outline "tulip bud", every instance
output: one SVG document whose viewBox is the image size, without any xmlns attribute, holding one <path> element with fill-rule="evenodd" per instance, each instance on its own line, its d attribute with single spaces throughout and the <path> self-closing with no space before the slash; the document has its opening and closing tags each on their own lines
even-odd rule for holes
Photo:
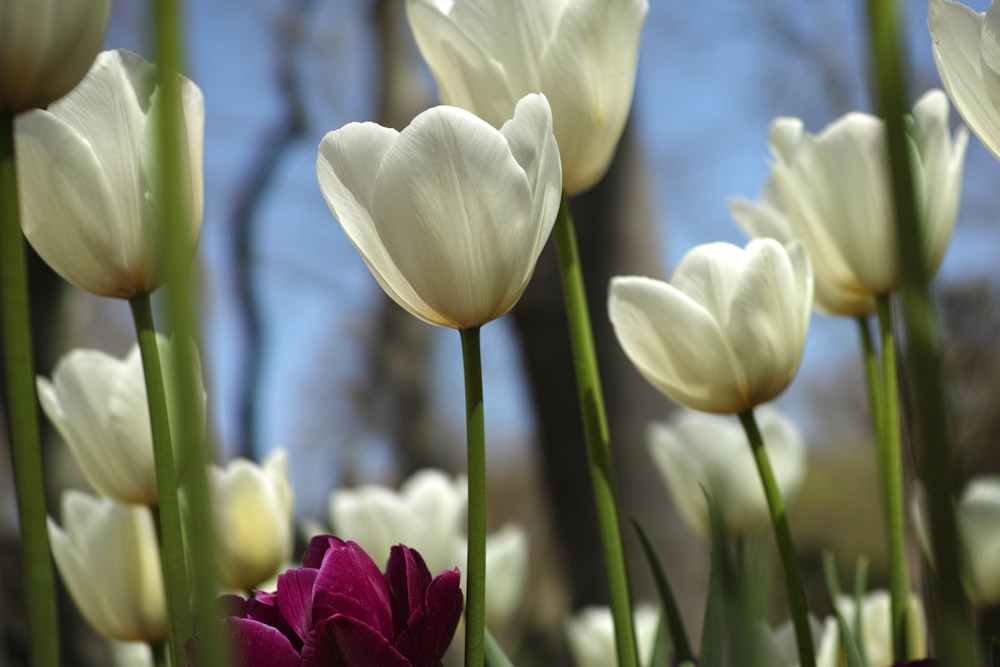
<svg viewBox="0 0 1000 667">
<path fill-rule="evenodd" d="M 145 379 L 138 345 L 134 345 L 123 360 L 97 350 L 76 349 L 59 360 L 50 381 L 40 375 L 37 379 L 37 392 L 42 409 L 65 441 L 84 476 L 94 489 L 103 495 L 124 504 L 157 505 L 158 497 Z M 172 342 L 158 335 L 158 347 L 168 386 L 172 383 Z"/>
<path fill-rule="evenodd" d="M 78 84 L 92 64 L 104 38 L 110 14 L 110 0 L 5 0 L 0 5 L 0 112 L 18 113 L 34 108 L 44 107 L 61 98 Z"/>
<path fill-rule="evenodd" d="M 293 545 L 292 524 L 293 494 L 287 472 L 287 454 L 279 449 L 260 466 L 244 459 L 236 459 L 224 468 L 212 465 L 211 474 L 216 531 L 216 552 L 219 565 L 220 584 L 223 588 L 244 591 L 252 589 L 273 576 L 290 559 Z"/>
<path fill-rule="evenodd" d="M 353 123 L 326 135 L 318 148 L 317 171 L 320 187 L 329 207 L 383 289 L 398 304 L 419 319 L 440 326 L 462 329 L 477 327 L 505 314 L 514 306 L 525 289 L 553 225 L 560 201 L 560 170 L 549 105 L 542 95 L 528 95 L 519 102 L 512 117 L 498 131 L 469 112 L 450 107 L 437 107 L 421 113 L 401 133 L 370 123 Z"/>
<path fill-rule="evenodd" d="M 161 111 L 154 66 L 132 53 L 119 49 L 100 53 L 89 73 L 74 91 L 48 108 L 23 114 L 15 120 L 15 137 L 22 229 L 28 241 L 49 266 L 72 284 L 98 295 L 125 298 L 155 290 L 165 278 L 157 243 L 158 233 L 158 168 L 155 137 L 156 117 Z M 182 147 L 185 192 L 183 220 L 171 220 L 169 233 L 180 235 L 193 254 L 201 227 L 203 198 L 202 167 L 204 108 L 201 91 L 189 80 L 181 78 L 184 138 Z"/>
<path fill-rule="evenodd" d="M 151 511 L 145 507 L 120 505 L 108 499 L 69 490 L 62 495 L 62 527 L 49 517 L 48 531 L 55 563 L 78 609 L 91 626 L 104 638 L 120 641 L 160 642 L 167 638 L 168 630 L 158 544 Z"/>
<path fill-rule="evenodd" d="M 618 665 L 613 621 L 610 608 L 593 606 L 582 609 L 565 622 L 565 631 L 573 661 L 576 667 L 614 667 Z M 639 605 L 633 613 L 640 664 L 645 665 L 650 664 L 654 648 L 656 631 L 659 619 L 659 612 L 655 607 L 648 605 Z"/>
<path fill-rule="evenodd" d="M 558 2 L 471 0 L 441 2 L 434 0 L 406 0 L 407 15 L 418 46 L 436 80 L 443 103 L 466 108 L 498 128 L 510 116 L 521 96 L 541 91 L 551 103 L 554 130 L 561 154 L 563 187 L 568 195 L 584 192 L 596 183 L 608 169 L 626 122 L 632 102 L 641 31 L 648 9 L 648 0 L 563 0 Z"/>
<path fill-rule="evenodd" d="M 813 280 L 809 260 L 801 244 L 793 243 L 786 247 L 771 239 L 754 240 L 744 249 L 720 242 L 696 247 L 680 262 L 670 283 L 639 277 L 615 277 L 610 281 L 609 314 L 617 339 L 633 364 L 651 384 L 671 399 L 692 409 L 720 414 L 737 414 L 777 397 L 793 379 L 801 358 L 812 308 Z"/>
<path fill-rule="evenodd" d="M 708 510 L 703 489 L 710 493 L 717 505 L 728 532 L 736 537 L 770 531 L 771 517 L 754 459 L 744 431 L 738 423 L 722 417 L 683 411 L 667 423 L 650 425 L 648 446 L 653 461 L 667 485 L 676 507 L 687 523 L 706 537 L 710 534 Z M 806 466 L 806 447 L 799 428 L 775 409 L 764 406 L 756 414 L 777 484 L 786 508 L 794 502 L 805 478 Z"/>
</svg>

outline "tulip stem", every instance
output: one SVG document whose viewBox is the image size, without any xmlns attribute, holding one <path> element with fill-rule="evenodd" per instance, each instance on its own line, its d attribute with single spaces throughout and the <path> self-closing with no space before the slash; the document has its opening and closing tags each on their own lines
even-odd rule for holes
<svg viewBox="0 0 1000 667">
<path fill-rule="evenodd" d="M 468 547 L 466 573 L 466 608 L 465 667 L 480 667 L 484 666 L 485 636 L 485 597 L 486 531 L 486 473 L 484 417 L 480 344 L 480 327 L 460 330 L 464 368 L 466 404 L 467 443 L 468 509 Z"/>
<path fill-rule="evenodd" d="M 578 247 L 567 198 L 564 194 L 553 229 L 576 376 L 579 400 L 581 407 L 588 459 L 609 589 L 619 667 L 637 667 L 638 659 L 632 617 L 632 609 L 617 501 L 614 469 L 610 446 L 610 439 Z"/>
<path fill-rule="evenodd" d="M 803 667 L 816 667 L 815 654 L 809 622 L 806 598 L 784 505 L 773 472 L 765 446 L 752 409 L 740 412 L 739 417 L 747 436 L 757 467 L 764 491 L 767 499 L 779 553 L 783 568 L 786 592 L 795 634 L 799 657 L 799 664 Z"/>
<path fill-rule="evenodd" d="M 36 397 L 25 250 L 20 224 L 14 149 L 14 115 L 6 112 L 0 114 L 0 291 L 5 388 L 4 395 L 22 541 L 31 664 L 42 667 L 59 665 L 59 634 L 54 577 L 46 524 L 45 490 Z"/>
<path fill-rule="evenodd" d="M 905 118 L 909 103 L 904 63 L 901 24 L 896 2 L 889 0 L 868 0 L 869 34 L 874 76 L 875 106 L 885 123 L 898 255 L 901 277 L 900 300 L 905 329 L 906 368 L 911 381 L 914 422 L 910 431 L 916 446 L 918 469 L 927 494 L 932 552 L 935 570 L 931 578 L 935 644 L 940 664 L 956 667 L 974 666 L 974 641 L 970 611 L 964 596 L 959 573 L 958 537 L 953 502 L 953 472 L 955 468 L 953 438 L 947 418 L 949 408 L 942 368 L 939 321 L 930 294 L 931 275 L 925 261 L 926 238 L 921 225 L 911 162 L 912 145 L 906 133 Z"/>
<path fill-rule="evenodd" d="M 892 331 L 892 310 L 889 295 L 877 296 L 877 302 L 882 362 L 880 402 L 881 412 L 880 426 L 877 430 L 880 454 L 878 460 L 882 468 L 880 476 L 883 484 L 883 498 L 888 544 L 893 655 L 896 662 L 908 659 L 906 632 L 907 628 L 908 580 L 905 546 L 905 505 L 903 487 L 902 458 L 899 415 L 898 410 L 898 387 L 894 341 Z"/>
<path fill-rule="evenodd" d="M 170 667 L 168 652 L 167 648 L 168 644 L 165 642 L 157 642 L 149 644 L 151 652 L 153 667 Z"/>
<path fill-rule="evenodd" d="M 162 573 L 165 587 L 170 638 L 171 653 L 175 661 L 180 661 L 184 655 L 185 641 L 192 635 L 192 625 L 179 501 L 167 408 L 167 400 L 149 293 L 140 293 L 129 299 L 139 344 L 146 385 L 153 444 L 159 505 L 153 510 L 157 521 L 160 544 Z"/>
<path fill-rule="evenodd" d="M 207 474 L 210 457 L 200 417 L 202 390 L 197 378 L 197 314 L 194 297 L 194 281 L 189 237 L 182 230 L 196 228 L 187 207 L 183 177 L 185 156 L 182 151 L 185 135 L 180 74 L 182 66 L 182 26 L 180 0 L 155 0 L 154 10 L 158 89 L 163 110 L 156 128 L 159 190 L 163 195 L 158 212 L 158 248 L 166 265 L 165 306 L 167 318 L 175 338 L 173 369 L 176 380 L 174 403 L 178 410 L 178 431 L 175 435 L 180 463 L 178 481 L 186 501 L 184 520 L 191 557 L 194 616 L 198 641 L 199 665 L 224 665 L 216 602 L 218 590 L 213 517 Z"/>
</svg>

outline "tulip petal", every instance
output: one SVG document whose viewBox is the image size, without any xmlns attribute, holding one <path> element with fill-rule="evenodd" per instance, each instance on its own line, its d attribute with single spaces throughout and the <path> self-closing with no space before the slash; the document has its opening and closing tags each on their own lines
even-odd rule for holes
<svg viewBox="0 0 1000 667">
<path fill-rule="evenodd" d="M 81 137 L 67 124 L 47 111 L 34 111 L 19 116 L 16 121 L 16 143 L 22 230 L 36 252 L 65 279 L 75 285 L 101 295 L 118 297 L 118 285 L 143 278 L 131 275 L 127 252 L 122 249 L 116 235 L 120 230 L 108 227 L 119 222 L 116 199 L 97 156 L 89 143 Z M 58 233 L 54 233 L 53 225 L 58 225 Z"/>
<path fill-rule="evenodd" d="M 369 665 L 383 667 L 420 667 L 399 653 L 379 631 L 354 618 L 338 615 L 319 621 L 313 634 L 302 649 L 301 667 L 357 667 L 363 665 Z"/>
<path fill-rule="evenodd" d="M 392 636 L 392 621 L 389 591 L 382 573 L 367 553 L 356 543 L 348 541 L 342 546 L 333 546 L 327 551 L 314 586 L 313 613 L 314 620 L 338 614 L 345 614 L 386 636 Z"/>
<path fill-rule="evenodd" d="M 564 189 L 569 196 L 587 190 L 606 172 L 625 126 L 633 96 L 640 33 L 648 8 L 646 0 L 575 0 L 566 3 L 555 30 L 542 57 L 540 88 L 548 97 L 553 109 L 553 124 L 560 149 L 563 168 Z"/>
<path fill-rule="evenodd" d="M 460 575 L 457 568 L 442 573 L 428 584 L 417 608 L 413 609 L 406 621 L 404 631 L 395 637 L 395 648 L 409 659 L 415 667 L 436 667 L 450 644 L 462 614 L 463 604 L 463 596 L 459 587 Z"/>
<path fill-rule="evenodd" d="M 781 393 L 794 377 L 805 341 L 803 314 L 807 317 L 812 308 L 811 289 L 806 300 L 804 283 L 811 274 L 795 271 L 786 251 L 772 238 L 752 241 L 746 250 L 747 258 L 745 270 L 737 284 L 725 330 L 725 335 L 744 370 L 747 383 L 744 398 L 748 406 L 754 406 L 772 399 Z M 808 262 L 802 245 L 795 245 L 796 252 L 800 253 L 807 272 Z"/>
<path fill-rule="evenodd" d="M 275 628 L 253 620 L 232 617 L 226 619 L 223 625 L 224 634 L 227 646 L 235 647 L 236 651 L 232 658 L 232 667 L 300 667 L 300 657 L 288 638 Z"/>
<path fill-rule="evenodd" d="M 277 577 L 277 605 L 284 619 L 300 640 L 305 641 L 314 621 L 314 593 L 319 575 L 319 570 L 307 567 L 296 569 L 291 569 Z"/>
<path fill-rule="evenodd" d="M 948 0 L 930 0 L 927 19 L 933 41 L 933 52 L 938 71 L 947 92 L 957 110 L 971 130 L 994 156 L 1000 159 L 1000 116 L 988 93 L 982 72 L 981 55 L 981 45 L 983 38 L 984 14 L 978 13 L 961 3 Z"/>
<path fill-rule="evenodd" d="M 648 449 L 654 464 L 665 482 L 676 509 L 683 519 L 705 537 L 709 535 L 707 508 L 701 486 L 707 483 L 695 452 L 691 451 L 691 443 L 682 441 L 678 436 L 678 430 L 659 423 L 650 424 L 648 432 Z M 723 509 L 722 515 L 728 526 L 729 513 Z"/>
<path fill-rule="evenodd" d="M 712 314 L 675 287 L 662 282 L 640 277 L 617 277 L 612 279 L 609 300 L 609 315 L 617 337 L 628 357 L 647 380 L 669 397 L 692 408 L 710 412 L 735 413 L 747 408 L 744 398 L 746 380 L 740 367 Z"/>
<path fill-rule="evenodd" d="M 391 262 L 432 309 L 422 313 L 401 303 L 416 316 L 431 323 L 460 329 L 479 326 L 509 311 L 523 291 L 534 263 L 533 240 L 508 230 L 528 228 L 532 220 L 532 194 L 524 172 L 515 161 L 503 136 L 472 113 L 452 107 L 435 107 L 419 115 L 387 151 L 375 185 L 372 216 Z"/>
<path fill-rule="evenodd" d="M 710 313 L 715 320 L 722 325 L 726 322 L 734 292 L 743 272 L 747 254 L 739 247 L 724 243 L 712 243 L 695 247 L 683 258 L 672 276 L 670 284 Z"/>
</svg>

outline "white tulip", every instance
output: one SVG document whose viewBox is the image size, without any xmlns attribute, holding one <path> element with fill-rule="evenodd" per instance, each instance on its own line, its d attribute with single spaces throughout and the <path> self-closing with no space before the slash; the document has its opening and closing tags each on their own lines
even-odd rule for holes
<svg viewBox="0 0 1000 667">
<path fill-rule="evenodd" d="M 747 437 L 739 423 L 719 416 L 683 411 L 666 423 L 652 424 L 649 429 L 648 447 L 654 463 L 665 481 L 679 513 L 692 527 L 706 537 L 710 534 L 708 510 L 702 486 L 711 494 L 719 509 L 728 532 L 733 535 L 756 534 L 770 530 L 771 516 Z M 804 480 L 806 469 L 806 446 L 799 428 L 776 410 L 765 406 L 756 415 L 779 490 L 787 508 L 795 501 Z"/>
<path fill-rule="evenodd" d="M 564 628 L 575 667 L 613 667 L 618 664 L 613 620 L 610 609 L 606 607 L 593 606 L 584 608 L 566 620 Z M 639 662 L 643 665 L 650 664 L 655 646 L 656 632 L 659 620 L 659 609 L 650 605 L 638 605 L 634 611 L 633 617 L 635 628 Z"/>
<path fill-rule="evenodd" d="M 407 15 L 417 43 L 436 80 L 443 102 L 470 110 L 498 128 L 511 115 L 519 99 L 528 93 L 544 93 L 552 106 L 553 124 L 561 155 L 564 189 L 572 195 L 592 187 L 606 172 L 624 128 L 631 107 L 641 31 L 648 8 L 647 0 L 434 0 L 406 0 Z"/>
<path fill-rule="evenodd" d="M 634 365 L 651 384 L 671 399 L 694 410 L 723 414 L 737 414 L 775 398 L 792 380 L 800 363 L 812 307 L 813 280 L 808 257 L 801 244 L 793 243 L 786 247 L 771 239 L 754 240 L 744 249 L 720 242 L 696 247 L 684 257 L 669 283 L 641 277 L 614 277 L 610 286 L 609 315 L 619 342 Z"/>
<path fill-rule="evenodd" d="M 733 217 L 750 236 L 775 238 L 783 243 L 797 238 L 806 246 L 815 274 L 816 305 L 822 311 L 836 315 L 857 316 L 874 312 L 874 297 L 894 291 L 900 283 L 895 227 L 883 121 L 867 114 L 849 113 L 829 125 L 818 135 L 805 134 L 801 121 L 793 118 L 777 118 L 770 128 L 770 146 L 774 159 L 771 176 L 758 203 L 737 199 L 729 205 Z M 918 100 L 908 124 L 925 245 L 925 260 L 929 271 L 935 274 L 943 258 L 957 217 L 968 132 L 962 127 L 953 136 L 948 124 L 949 104 L 943 92 L 933 89 Z"/>
<path fill-rule="evenodd" d="M 160 109 L 154 66 L 132 53 L 120 50 L 101 52 L 88 74 L 73 92 L 45 109 L 22 114 L 16 120 L 15 137 L 22 229 L 29 242 L 46 263 L 70 283 L 98 295 L 125 298 L 155 290 L 164 278 L 157 243 L 157 222 L 159 202 L 155 130 Z M 194 83 L 182 77 L 183 128 L 184 220 L 171 221 L 171 233 L 180 235 L 193 254 L 201 227 L 203 200 L 202 166 L 204 109 L 202 93 Z"/>
<path fill-rule="evenodd" d="M 435 107 L 420 114 L 401 133 L 372 123 L 353 123 L 327 134 L 319 145 L 317 171 L 320 188 L 333 213 L 385 292 L 412 315 L 432 324 L 459 329 L 478 327 L 507 313 L 522 295 L 553 225 L 560 201 L 560 167 L 548 103 L 542 95 L 528 95 L 518 103 L 513 117 L 498 130 L 466 111 L 451 107 Z"/>
<path fill-rule="evenodd" d="M 44 107 L 62 97 L 78 84 L 92 64 L 104 38 L 110 14 L 110 0 L 4 0 L 0 5 L 0 111 L 17 113 L 34 108 Z"/>
<path fill-rule="evenodd" d="M 894 664 L 891 627 L 890 596 L 887 590 L 875 590 L 861 597 L 861 630 L 863 647 L 867 665 L 887 667 Z M 907 621 L 908 653 L 917 657 L 926 657 L 926 621 L 922 604 L 917 596 L 910 593 L 907 607 Z M 838 596 L 835 602 L 837 609 L 843 617 L 848 628 L 853 632 L 856 625 L 856 606 L 853 598 L 848 596 Z"/>
<path fill-rule="evenodd" d="M 768 657 L 767 664 L 773 667 L 799 667 L 799 658 L 793 623 L 789 620 L 780 626 L 767 632 L 765 653 Z M 840 651 L 840 643 L 836 620 L 829 616 L 822 624 L 810 614 L 809 621 L 813 644 L 816 648 L 816 667 L 838 667 L 838 655 Z"/>
<path fill-rule="evenodd" d="M 272 578 L 291 557 L 293 544 L 293 526 L 292 522 L 293 494 L 287 471 L 287 453 L 278 449 L 261 466 L 242 458 L 232 461 L 224 468 L 211 466 L 211 479 L 216 530 L 216 550 L 221 586 L 227 589 L 244 591 L 252 589 Z"/>
<path fill-rule="evenodd" d="M 985 13 L 978 13 L 965 5 L 947 0 L 929 0 L 927 20 L 932 39 L 934 59 L 943 84 L 956 109 L 970 129 L 996 158 L 1000 159 L 1000 68 L 1000 6 L 993 2 Z"/>
<path fill-rule="evenodd" d="M 101 494 L 122 503 L 152 505 L 158 504 L 154 458 L 145 381 L 139 348 L 134 344 L 123 361 L 98 350 L 76 349 L 59 360 L 50 381 L 40 375 L 36 381 L 39 400 L 43 410 L 65 441 L 88 482 Z M 168 388 L 172 383 L 172 342 L 158 335 L 158 346 Z M 201 384 L 199 367 L 198 383 Z"/>
<path fill-rule="evenodd" d="M 166 640 L 168 633 L 165 600 L 157 539 L 151 511 L 145 507 L 120 505 L 107 499 L 69 490 L 62 495 L 62 528 L 49 517 L 48 530 L 54 560 L 75 604 L 89 624 L 102 636 L 110 640 L 156 642 Z"/>
<path fill-rule="evenodd" d="M 376 485 L 334 491 L 330 497 L 330 520 L 335 534 L 342 539 L 354 541 L 375 558 L 387 558 L 392 545 L 403 544 L 420 553 L 432 575 L 458 566 L 464 579 L 467 556 L 465 525 L 467 510 L 467 481 L 463 475 L 452 479 L 439 470 L 425 469 L 415 473 L 401 484 L 398 492 Z M 501 627 L 510 620 L 523 598 L 528 576 L 529 547 L 526 532 L 519 525 L 508 523 L 486 537 L 487 623 L 494 629 Z"/>
<path fill-rule="evenodd" d="M 969 481 L 956 507 L 957 528 L 964 556 L 963 567 L 963 581 L 970 600 L 977 607 L 994 607 L 1000 604 L 1000 476 L 982 476 Z M 924 488 L 918 486 L 915 492 L 912 505 L 915 526 L 925 553 L 930 554 L 930 536 Z"/>
</svg>

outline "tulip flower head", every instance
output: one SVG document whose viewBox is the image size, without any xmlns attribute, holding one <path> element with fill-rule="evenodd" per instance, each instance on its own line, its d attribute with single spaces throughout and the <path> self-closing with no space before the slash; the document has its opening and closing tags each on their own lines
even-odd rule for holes
<svg viewBox="0 0 1000 667">
<path fill-rule="evenodd" d="M 564 629 L 575 667 L 614 667 L 618 664 L 613 620 L 610 607 L 591 606 L 582 609 L 566 620 Z M 636 607 L 633 615 L 635 624 L 637 646 L 641 665 L 651 665 L 660 613 L 658 609 L 651 605 L 642 604 Z"/>
<path fill-rule="evenodd" d="M 991 476 L 973 478 L 967 485 L 956 507 L 958 534 L 964 557 L 962 579 L 971 603 L 978 608 L 991 608 L 1000 605 L 1000 477 Z M 922 487 L 917 486 L 912 505 L 914 522 L 925 554 L 931 554 L 925 493 Z"/>
<path fill-rule="evenodd" d="M 62 527 L 49 517 L 48 532 L 55 563 L 78 609 L 91 626 L 102 636 L 110 640 L 155 643 L 166 639 L 168 631 L 158 543 L 151 511 L 145 507 L 121 505 L 107 499 L 68 489 L 62 496 Z"/>
<path fill-rule="evenodd" d="M 931 33 L 934 59 L 943 84 L 956 109 L 970 129 L 996 158 L 1000 160 L 1000 5 L 992 1 L 986 12 L 978 13 L 961 3 L 948 0 L 929 0 L 927 21 Z"/>
<path fill-rule="evenodd" d="M 62 97 L 78 84 L 92 64 L 104 38 L 110 14 L 110 0 L 5 0 L 0 5 L 0 112 L 17 113 L 46 106 Z"/>
<path fill-rule="evenodd" d="M 401 545 L 393 547 L 384 576 L 369 556 L 356 544 L 328 536 L 317 536 L 310 542 L 302 568 L 292 569 L 279 576 L 276 594 L 257 592 L 248 600 L 230 599 L 231 614 L 223 621 L 223 633 L 237 662 L 246 667 L 298 667 L 302 665 L 374 665 L 400 667 L 437 667 L 452 638 L 462 613 L 463 603 L 458 569 L 446 571 L 433 578 L 418 552 Z M 189 663 L 199 667 L 196 658 Z"/>
<path fill-rule="evenodd" d="M 893 658 L 892 636 L 889 592 L 885 590 L 875 590 L 863 596 L 860 601 L 860 624 L 862 639 L 859 644 L 863 646 L 867 665 L 894 665 Z M 908 655 L 923 657 L 927 654 L 927 635 L 926 620 L 923 607 L 919 597 L 911 593 L 907 605 L 907 626 Z M 835 606 L 844 619 L 848 628 L 853 629 L 856 625 L 857 606 L 851 596 L 837 596 Z"/>
<path fill-rule="evenodd" d="M 436 80 L 443 103 L 468 109 L 498 128 L 511 115 L 520 97 L 530 93 L 544 93 L 552 106 L 554 129 L 561 153 L 564 189 L 570 196 L 589 189 L 606 173 L 631 108 L 641 31 L 648 8 L 648 0 L 406 0 L 407 15 L 418 46 Z"/>
<path fill-rule="evenodd" d="M 65 441 L 84 476 L 93 488 L 103 495 L 124 504 L 157 505 L 158 500 L 151 430 L 144 373 L 138 344 L 133 346 L 123 360 L 97 350 L 76 349 L 59 360 L 50 380 L 39 376 L 36 381 L 39 401 L 44 412 Z M 158 335 L 158 345 L 167 384 L 174 382 L 170 373 L 174 342 Z M 202 384 L 198 368 L 198 385 Z"/>
<path fill-rule="evenodd" d="M 777 397 L 793 379 L 801 358 L 812 308 L 813 282 L 809 259 L 802 245 L 794 241 L 787 248 L 771 238 L 753 241 L 744 249 L 723 242 L 698 246 L 683 258 L 669 283 L 642 277 L 613 277 L 610 284 L 609 315 L 619 343 L 639 372 L 667 397 L 691 409 L 720 414 L 737 414 Z"/>
<path fill-rule="evenodd" d="M 467 559 L 465 524 L 467 509 L 467 482 L 463 475 L 453 479 L 437 469 L 427 469 L 416 472 L 402 483 L 398 491 L 375 485 L 339 489 L 330 494 L 330 521 L 337 534 L 356 542 L 368 553 L 386 553 L 393 545 L 403 543 L 420 552 L 431 571 L 439 572 L 465 564 Z M 495 630 L 510 620 L 522 600 L 527 583 L 529 547 L 525 530 L 519 525 L 508 523 L 486 537 L 486 579 L 490 593 L 486 598 L 487 623 Z"/>
<path fill-rule="evenodd" d="M 475 328 L 503 315 L 513 307 L 525 289 L 553 225 L 560 201 L 560 167 L 548 102 L 540 95 L 528 95 L 519 102 L 511 119 L 498 130 L 463 109 L 437 106 L 420 114 L 401 133 L 372 123 L 353 123 L 327 134 L 319 145 L 317 164 L 318 182 L 329 207 L 383 289 L 398 304 L 424 322 L 457 329 Z"/>
<path fill-rule="evenodd" d="M 282 565 L 291 558 L 293 542 L 292 527 L 293 494 L 287 471 L 287 454 L 279 449 L 260 466 L 244 459 L 235 459 L 225 468 L 211 466 L 211 482 L 214 494 L 212 509 L 215 514 L 216 534 L 216 553 L 219 566 L 220 584 L 225 588 L 235 590 L 251 590 L 274 576 Z"/>
<path fill-rule="evenodd" d="M 160 105 L 154 66 L 129 51 L 102 51 L 84 80 L 71 93 L 47 109 L 28 112 L 16 118 L 15 133 L 22 230 L 32 246 L 51 268 L 72 284 L 98 295 L 123 298 L 154 291 L 164 279 L 164 271 L 156 245 L 159 201 L 155 131 Z M 181 78 L 185 144 L 181 148 L 185 180 L 184 220 L 173 221 L 169 233 L 181 235 L 193 254 L 201 227 L 203 200 L 202 167 L 204 107 L 201 91 L 189 79 Z"/>
<path fill-rule="evenodd" d="M 758 203 L 737 199 L 730 204 L 732 216 L 751 237 L 773 237 L 783 243 L 798 238 L 806 247 L 815 273 L 816 305 L 820 310 L 834 315 L 855 316 L 874 313 L 874 297 L 890 293 L 898 287 L 900 279 L 883 120 L 866 114 L 848 113 L 816 135 L 807 134 L 798 118 L 778 118 L 771 124 L 770 147 L 774 157 L 771 176 Z M 953 134 L 949 126 L 949 104 L 943 92 L 934 89 L 920 98 L 908 123 L 924 239 L 925 263 L 931 275 L 939 269 L 957 217 L 968 132 L 963 127 Z"/>
<path fill-rule="evenodd" d="M 706 538 L 710 533 L 710 523 L 703 488 L 709 492 L 718 506 L 728 532 L 735 536 L 758 534 L 768 531 L 771 526 L 770 512 L 746 435 L 738 423 L 719 416 L 683 411 L 668 422 L 652 424 L 649 429 L 648 447 L 654 463 L 666 483 L 676 507 L 685 521 Z M 806 469 L 806 446 L 799 428 L 775 409 L 764 406 L 756 413 L 778 488 L 787 508 L 794 502 L 804 481 Z"/>
</svg>

